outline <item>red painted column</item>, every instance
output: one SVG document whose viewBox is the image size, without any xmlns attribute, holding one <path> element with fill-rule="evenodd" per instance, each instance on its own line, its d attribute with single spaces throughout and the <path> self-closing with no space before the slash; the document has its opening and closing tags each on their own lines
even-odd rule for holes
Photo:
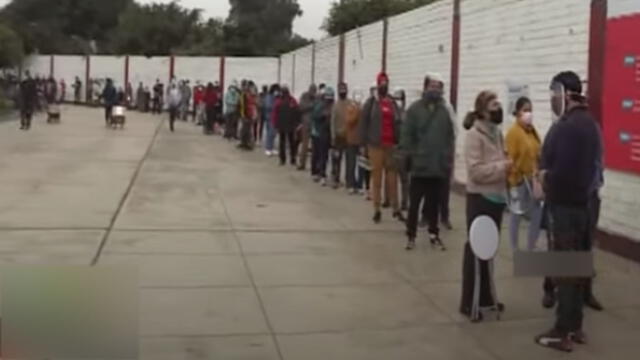
<svg viewBox="0 0 640 360">
<path fill-rule="evenodd" d="M 90 55 L 86 55 L 86 65 L 85 82 L 84 86 L 85 92 L 85 101 L 86 103 L 88 99 L 88 95 L 91 88 L 90 85 L 91 63 L 91 59 Z"/>
<path fill-rule="evenodd" d="M 292 82 L 291 80 L 290 88 L 291 94 L 295 94 L 295 84 L 296 66 L 296 55 L 294 52 L 292 62 Z"/>
<path fill-rule="evenodd" d="M 607 9 L 607 0 L 591 0 L 591 7 L 590 33 L 589 52 L 588 87 L 588 94 L 589 107 L 592 113 L 602 126 L 602 104 L 603 100 L 604 66 L 605 61 L 606 39 Z"/>
<path fill-rule="evenodd" d="M 382 47 L 382 61 L 381 68 L 383 72 L 387 72 L 387 65 L 388 43 L 388 33 L 389 25 L 388 18 L 383 19 L 383 35 L 382 42 L 383 40 Z"/>
<path fill-rule="evenodd" d="M 55 75 L 55 60 L 54 55 L 51 55 L 50 58 L 50 77 L 54 77 Z"/>
<path fill-rule="evenodd" d="M 341 34 L 339 40 L 339 45 L 338 68 L 338 82 L 340 83 L 344 82 L 345 78 L 345 53 L 346 39 L 345 34 Z"/>
<path fill-rule="evenodd" d="M 130 77 L 129 68 L 129 56 L 127 55 L 124 60 L 124 82 L 125 88 L 129 82 L 129 75 Z"/>
<path fill-rule="evenodd" d="M 451 66 L 450 89 L 450 102 L 453 108 L 457 110 L 459 77 L 460 57 L 460 44 L 461 22 L 461 13 L 460 9 L 461 5 L 461 0 L 454 0 L 453 21 L 451 48 Z"/>
<path fill-rule="evenodd" d="M 171 80 L 174 78 L 175 74 L 175 59 L 174 55 L 171 55 L 170 58 L 170 67 L 169 71 L 170 77 L 169 79 Z"/>
<path fill-rule="evenodd" d="M 311 67 L 311 83 L 314 84 L 315 84 L 315 76 L 316 56 L 316 44 L 315 40 L 312 44 L 312 48 Z"/>
<path fill-rule="evenodd" d="M 223 96 L 226 88 L 225 85 L 226 62 L 226 57 L 222 56 L 220 59 L 219 72 L 219 77 L 220 91 Z"/>
</svg>

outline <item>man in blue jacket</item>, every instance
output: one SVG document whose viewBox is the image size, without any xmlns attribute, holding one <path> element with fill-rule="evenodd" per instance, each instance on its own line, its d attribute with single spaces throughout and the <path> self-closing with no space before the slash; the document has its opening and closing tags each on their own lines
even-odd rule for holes
<svg viewBox="0 0 640 360">
<path fill-rule="evenodd" d="M 582 84 L 578 75 L 572 72 L 562 72 L 554 77 L 551 84 L 552 96 L 551 102 L 553 111 L 559 119 L 547 135 L 542 152 L 540 178 L 545 187 L 550 239 L 550 249 L 554 251 L 590 251 L 591 216 L 589 207 L 593 190 L 594 176 L 598 171 L 598 164 L 603 150 L 598 127 L 595 120 L 586 107 L 586 100 L 582 93 Z M 582 329 L 584 294 L 588 279 L 584 278 L 553 278 L 557 291 L 558 304 L 555 326 L 550 330 L 536 337 L 535 341 L 540 345 L 567 352 L 572 351 L 573 343 L 586 343 L 586 337 Z"/>
</svg>

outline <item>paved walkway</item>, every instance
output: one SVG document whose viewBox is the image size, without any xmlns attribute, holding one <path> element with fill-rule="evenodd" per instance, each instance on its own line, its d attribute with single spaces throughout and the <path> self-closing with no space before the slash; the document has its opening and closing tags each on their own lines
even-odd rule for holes
<svg viewBox="0 0 640 360">
<path fill-rule="evenodd" d="M 505 241 L 496 265 L 498 292 L 507 309 L 502 321 L 470 324 L 458 315 L 464 219 L 462 198 L 453 198 L 454 231 L 443 234 L 450 251 L 442 253 L 432 251 L 423 240 L 415 252 L 405 253 L 402 227 L 391 221 L 389 213 L 379 227 L 370 223 L 371 207 L 364 199 L 314 185 L 306 174 L 278 167 L 275 159 L 267 160 L 262 153 L 243 153 L 219 137 L 205 137 L 191 124 L 178 123 L 174 135 L 160 118 L 130 113 L 126 130 L 106 130 L 99 109 L 65 108 L 62 126 L 46 126 L 42 118 L 36 119 L 31 132 L 20 132 L 16 123 L 0 123 L 0 263 L 139 264 L 141 358 L 157 360 L 200 359 L 302 359 L 309 360 L 468 359 L 536 360 L 566 356 L 533 345 L 533 336 L 552 325 L 552 313 L 540 307 L 541 287 L 540 279 L 515 279 L 511 274 L 512 260 Z M 591 337 L 591 345 L 577 348 L 572 359 L 637 359 L 640 348 L 640 266 L 608 254 L 598 252 L 596 292 L 608 309 L 602 313 L 586 312 L 586 329 Z"/>
</svg>

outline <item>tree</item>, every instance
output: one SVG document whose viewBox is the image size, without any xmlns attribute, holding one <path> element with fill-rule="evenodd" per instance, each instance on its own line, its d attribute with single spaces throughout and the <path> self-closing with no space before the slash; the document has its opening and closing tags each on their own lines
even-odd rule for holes
<svg viewBox="0 0 640 360">
<path fill-rule="evenodd" d="M 10 24 L 22 38 L 27 52 L 54 53 L 84 53 L 90 48 L 89 44 L 95 42 L 99 48 L 106 43 L 109 31 L 117 26 L 120 13 L 129 5 L 133 3 L 133 0 L 13 0 L 0 12 L 0 16 Z"/>
<path fill-rule="evenodd" d="M 224 27 L 225 52 L 230 55 L 254 56 L 259 55 L 277 55 L 284 51 L 291 49 L 293 45 L 307 44 L 308 40 L 293 34 L 293 22 L 296 17 L 301 16 L 302 12 L 297 0 L 230 0 L 231 9 Z"/>
<path fill-rule="evenodd" d="M 22 61 L 24 54 L 22 41 L 18 35 L 14 31 L 4 24 L 0 23 L 0 69 L 13 67 L 17 65 Z"/>
<path fill-rule="evenodd" d="M 338 35 L 348 31 L 383 19 L 418 7 L 427 5 L 439 0 L 344 0 L 340 2 L 333 1 L 328 16 L 325 20 L 322 28 L 332 36 Z"/>
</svg>

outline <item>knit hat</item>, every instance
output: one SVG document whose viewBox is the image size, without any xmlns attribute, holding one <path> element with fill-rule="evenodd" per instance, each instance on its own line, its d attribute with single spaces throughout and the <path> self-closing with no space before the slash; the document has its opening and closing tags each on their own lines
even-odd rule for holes
<svg viewBox="0 0 640 360">
<path fill-rule="evenodd" d="M 384 81 L 387 85 L 389 83 L 389 79 L 388 75 L 384 72 L 380 72 L 377 77 L 377 85 L 380 86 Z"/>
</svg>

